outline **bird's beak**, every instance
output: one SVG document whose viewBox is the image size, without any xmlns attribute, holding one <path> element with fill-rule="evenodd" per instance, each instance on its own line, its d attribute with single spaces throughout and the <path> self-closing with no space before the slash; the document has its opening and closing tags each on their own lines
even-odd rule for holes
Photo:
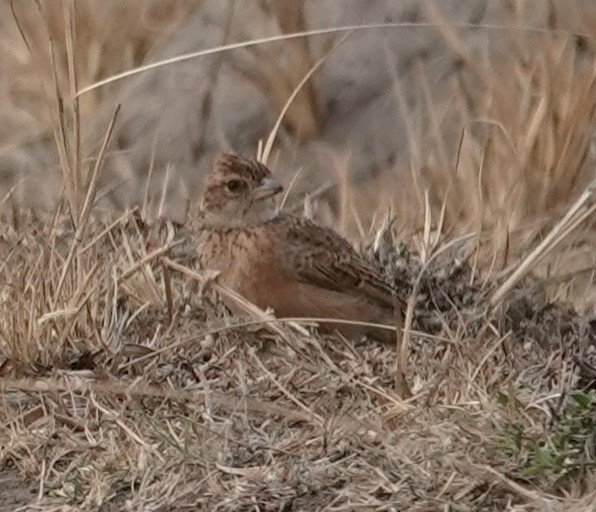
<svg viewBox="0 0 596 512">
<path fill-rule="evenodd" d="M 283 191 L 283 187 L 278 181 L 273 178 L 268 177 L 263 179 L 258 187 L 253 190 L 253 198 L 256 200 L 261 200 L 269 198 L 275 196 Z"/>
</svg>

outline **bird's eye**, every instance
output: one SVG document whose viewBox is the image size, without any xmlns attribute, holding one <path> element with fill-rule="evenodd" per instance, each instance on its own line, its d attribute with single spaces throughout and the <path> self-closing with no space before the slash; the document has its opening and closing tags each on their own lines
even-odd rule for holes
<svg viewBox="0 0 596 512">
<path fill-rule="evenodd" d="M 247 186 L 246 182 L 242 180 L 231 180 L 226 183 L 226 189 L 231 192 L 234 193 L 238 193 L 243 191 Z"/>
</svg>

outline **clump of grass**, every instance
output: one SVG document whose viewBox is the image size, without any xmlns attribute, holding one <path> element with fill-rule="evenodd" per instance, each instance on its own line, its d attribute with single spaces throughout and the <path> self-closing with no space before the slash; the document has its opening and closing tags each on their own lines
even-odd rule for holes
<svg viewBox="0 0 596 512">
<path fill-rule="evenodd" d="M 596 441 L 595 437 L 596 427 L 596 404 L 594 392 L 578 390 L 572 394 L 569 404 L 561 413 L 553 409 L 551 412 L 553 416 L 550 425 L 545 425 L 547 431 L 540 434 L 526 431 L 521 425 L 511 425 L 503 435 L 497 446 L 509 457 L 513 457 L 520 462 L 516 472 L 518 477 L 530 481 L 550 481 L 555 488 L 563 488 L 571 482 L 581 480 L 596 468 Z M 507 394 L 500 394 L 499 403 L 506 408 L 512 407 Z"/>
<path fill-rule="evenodd" d="M 445 234 L 451 238 L 471 234 L 475 236 L 475 259 L 481 268 L 509 270 L 534 248 L 559 219 L 570 203 L 578 198 L 594 179 L 593 131 L 596 124 L 596 78 L 593 72 L 594 50 L 578 50 L 574 33 L 562 31 L 554 11 L 551 17 L 553 33 L 510 36 L 509 50 L 480 63 L 472 58 L 464 40 L 456 31 L 446 29 L 445 42 L 459 52 L 460 63 L 451 76 L 448 103 L 433 98 L 424 62 L 417 66 L 421 85 L 416 118 L 411 112 L 403 111 L 412 132 L 410 140 L 411 168 L 383 172 L 375 184 L 375 190 L 382 189 L 381 206 L 392 206 L 405 237 L 413 237 L 424 229 L 424 210 L 430 206 L 436 219 L 441 218 Z M 533 269 L 536 273 L 558 284 L 548 289 L 553 297 L 570 300 L 588 311 L 596 302 L 593 281 L 595 260 L 589 249 L 595 242 L 593 213 L 589 214 L 572 236 L 565 237 L 564 244 Z M 372 202 L 358 188 L 352 187 L 351 195 L 362 205 Z M 586 26 L 581 29 L 588 34 L 595 26 Z"/>
<path fill-rule="evenodd" d="M 48 174 L 63 166 L 54 142 L 59 122 L 67 122 L 68 131 L 67 142 L 78 152 L 82 146 L 91 146 L 102 136 L 109 119 L 103 119 L 102 108 L 114 90 L 109 87 L 95 90 L 74 102 L 73 98 L 79 85 L 93 82 L 101 78 L 141 64 L 152 47 L 167 36 L 200 3 L 195 0 L 175 0 L 166 4 L 157 0 L 135 0 L 123 2 L 63 1 L 42 0 L 30 2 L 6 1 L 0 7 L 0 16 L 3 22 L 0 32 L 0 116 L 3 125 L 0 152 L 0 184 L 23 204 L 39 207 L 46 211 L 51 210 L 60 194 L 59 179 L 48 179 Z M 84 120 L 83 132 L 74 137 L 73 128 L 80 128 L 79 118 Z M 64 101 L 62 105 L 55 104 L 57 90 Z M 42 191 L 37 185 L 41 179 L 46 185 Z M 91 122 L 98 119 L 96 127 Z"/>
</svg>

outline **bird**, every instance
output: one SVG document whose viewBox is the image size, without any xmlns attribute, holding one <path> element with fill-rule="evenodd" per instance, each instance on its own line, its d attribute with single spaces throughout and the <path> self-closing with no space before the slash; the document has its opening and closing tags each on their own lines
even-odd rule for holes
<svg viewBox="0 0 596 512">
<path fill-rule="evenodd" d="M 264 163 L 231 153 L 222 153 L 215 159 L 212 169 L 205 179 L 198 217 L 197 248 L 200 267 L 217 272 L 217 283 L 229 288 L 262 309 L 272 308 L 277 318 L 301 318 L 316 319 L 320 331 L 327 332 L 337 331 L 349 338 L 366 336 L 384 343 L 396 343 L 396 330 L 335 322 L 331 320 L 346 320 L 387 325 L 400 330 L 403 325 L 403 304 L 385 279 L 379 264 L 363 255 L 333 229 L 321 226 L 307 218 L 283 212 L 276 206 L 276 198 L 284 189 Z"/>
</svg>

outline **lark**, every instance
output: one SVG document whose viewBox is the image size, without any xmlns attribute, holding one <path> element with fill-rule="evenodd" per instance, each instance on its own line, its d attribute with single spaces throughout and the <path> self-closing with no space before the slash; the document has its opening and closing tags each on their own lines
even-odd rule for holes
<svg viewBox="0 0 596 512">
<path fill-rule="evenodd" d="M 307 219 L 281 212 L 276 205 L 276 198 L 284 189 L 265 165 L 257 161 L 226 153 L 218 157 L 204 184 L 198 235 L 198 251 L 202 268 L 218 271 L 218 283 L 231 289 L 262 309 L 272 308 L 277 318 L 302 318 L 317 319 L 320 329 L 327 331 L 337 330 L 349 338 L 366 335 L 384 342 L 396 341 L 395 331 L 365 326 L 343 324 L 332 320 L 347 320 L 387 325 L 401 329 L 403 306 L 376 263 L 360 254 L 348 241 L 332 230 L 321 226 Z"/>
</svg>

